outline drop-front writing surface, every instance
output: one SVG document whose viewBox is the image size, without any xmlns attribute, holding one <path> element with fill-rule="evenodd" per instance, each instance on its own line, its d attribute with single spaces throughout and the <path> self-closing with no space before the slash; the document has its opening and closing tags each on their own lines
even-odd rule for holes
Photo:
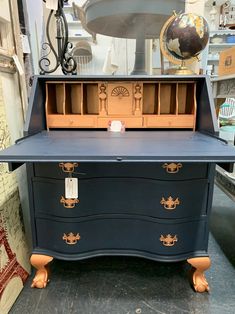
<svg viewBox="0 0 235 314">
<path fill-rule="evenodd" d="M 70 260 L 75 260 L 104 255 L 125 255 L 149 258 L 154 260 L 171 262 L 185 260 L 192 266 L 192 282 L 195 290 L 201 292 L 210 290 L 203 272 L 211 265 L 207 250 L 209 230 L 208 226 L 213 193 L 215 166 L 215 162 L 233 162 L 235 158 L 235 150 L 216 138 L 217 124 L 210 91 L 210 83 L 205 76 L 178 77 L 174 76 L 113 77 L 109 76 L 82 77 L 74 76 L 35 76 L 25 129 L 27 137 L 20 140 L 13 146 L 0 153 L 0 160 L 9 162 L 14 170 L 22 162 L 27 162 L 28 183 L 33 244 L 31 262 L 37 271 L 31 287 L 45 288 L 49 279 L 48 265 L 54 258 Z M 127 130 L 123 133 L 114 133 L 106 131 L 111 120 L 123 121 Z M 65 178 L 73 178 L 78 189 L 72 198 L 66 197 Z"/>
</svg>

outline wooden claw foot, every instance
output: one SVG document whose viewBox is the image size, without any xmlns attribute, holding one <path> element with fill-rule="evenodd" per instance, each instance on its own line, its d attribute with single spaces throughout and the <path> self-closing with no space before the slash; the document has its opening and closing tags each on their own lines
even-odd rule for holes
<svg viewBox="0 0 235 314">
<path fill-rule="evenodd" d="M 50 263 L 53 259 L 53 257 L 44 255 L 34 254 L 33 254 L 30 259 L 31 265 L 37 269 L 36 274 L 32 282 L 31 287 L 34 288 L 34 287 L 39 288 L 41 289 L 46 287 L 46 286 L 49 281 L 49 270 L 48 263 Z"/>
<path fill-rule="evenodd" d="M 187 261 L 192 267 L 190 274 L 191 276 L 191 280 L 194 288 L 196 292 L 202 292 L 209 291 L 209 286 L 207 281 L 203 272 L 209 268 L 211 264 L 210 259 L 209 257 L 198 257 L 196 258 L 192 258 L 187 260 Z"/>
</svg>

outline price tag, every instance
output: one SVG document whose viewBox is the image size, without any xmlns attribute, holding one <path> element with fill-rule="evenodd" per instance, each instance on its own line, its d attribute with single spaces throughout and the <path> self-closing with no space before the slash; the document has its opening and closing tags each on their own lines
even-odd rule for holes
<svg viewBox="0 0 235 314">
<path fill-rule="evenodd" d="M 28 54 L 32 53 L 31 52 L 29 43 L 28 36 L 23 34 L 20 35 L 21 38 L 23 53 Z"/>
<path fill-rule="evenodd" d="M 74 199 L 78 198 L 78 179 L 76 178 L 65 178 L 65 198 L 70 199 Z"/>
<path fill-rule="evenodd" d="M 52 10 L 57 10 L 58 8 L 58 0 L 46 0 L 46 8 Z"/>
<path fill-rule="evenodd" d="M 125 127 L 122 121 L 114 120 L 109 123 L 109 127 L 108 130 L 112 132 L 121 132 L 125 131 Z"/>
</svg>

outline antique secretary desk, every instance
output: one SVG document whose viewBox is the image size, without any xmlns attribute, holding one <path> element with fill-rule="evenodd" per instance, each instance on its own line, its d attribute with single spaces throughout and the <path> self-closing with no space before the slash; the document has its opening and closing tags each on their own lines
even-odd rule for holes
<svg viewBox="0 0 235 314">
<path fill-rule="evenodd" d="M 30 210 L 33 244 L 31 262 L 37 271 L 31 287 L 44 288 L 48 281 L 48 264 L 55 258 L 67 260 L 76 260 L 105 255 L 122 255 L 142 257 L 158 261 L 171 262 L 185 260 L 192 265 L 192 282 L 196 291 L 202 292 L 210 289 L 203 273 L 210 265 L 210 259 L 207 252 L 209 231 L 208 224 L 212 200 L 215 169 L 216 163 L 231 163 L 235 161 L 235 149 L 217 137 L 217 124 L 214 107 L 211 96 L 210 83 L 207 76 L 97 76 L 90 77 L 69 76 L 35 76 L 25 129 L 25 137 L 17 141 L 15 145 L 1 152 L 0 160 L 8 163 L 12 171 L 23 163 L 27 164 L 28 187 L 30 199 Z M 106 131 L 112 121 L 121 121 L 126 130 L 119 132 Z"/>
</svg>

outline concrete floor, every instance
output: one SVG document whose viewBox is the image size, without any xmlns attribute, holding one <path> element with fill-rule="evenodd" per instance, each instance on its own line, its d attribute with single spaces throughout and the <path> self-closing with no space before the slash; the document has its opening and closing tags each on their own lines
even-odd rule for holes
<svg viewBox="0 0 235 314">
<path fill-rule="evenodd" d="M 189 267 L 186 262 L 174 263 L 160 263 L 142 259 L 123 257 L 105 257 L 76 262 L 55 261 L 52 265 L 52 279 L 45 290 L 30 289 L 31 277 L 26 285 L 12 309 L 10 314 L 68 314 L 72 313 L 87 314 L 151 314 L 155 313 L 176 314 L 191 313 L 200 314 L 230 314 L 235 313 L 235 247 L 234 243 L 235 221 L 235 203 L 231 200 L 220 190 L 216 188 L 214 193 L 213 208 L 211 220 L 211 232 L 209 244 L 209 252 L 212 262 L 211 268 L 205 273 L 211 289 L 210 293 L 196 294 L 189 285 L 187 274 Z"/>
</svg>

